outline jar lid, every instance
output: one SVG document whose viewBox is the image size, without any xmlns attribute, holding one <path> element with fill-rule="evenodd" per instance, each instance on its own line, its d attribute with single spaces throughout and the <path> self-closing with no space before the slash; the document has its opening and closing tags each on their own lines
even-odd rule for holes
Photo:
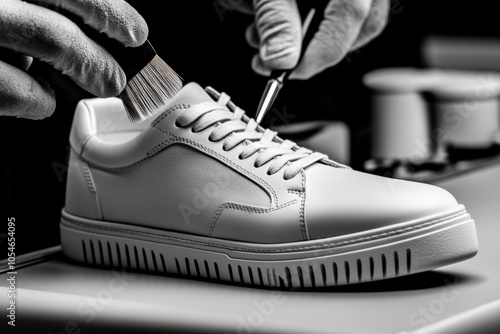
<svg viewBox="0 0 500 334">
<path fill-rule="evenodd" d="M 436 82 L 434 86 L 429 88 L 428 90 L 431 95 L 439 99 L 454 100 L 462 100 L 464 99 L 479 100 L 494 98 L 500 96 L 500 75 L 497 73 L 487 72 L 443 71 L 441 74 L 441 78 Z"/>
<path fill-rule="evenodd" d="M 423 69 L 411 68 L 384 68 L 371 71 L 364 75 L 363 80 L 363 84 L 375 91 L 390 92 L 416 92 L 424 90 L 432 84 L 436 80 L 434 80 L 432 71 Z"/>
<path fill-rule="evenodd" d="M 407 68 L 385 68 L 368 72 L 363 78 L 364 85 L 375 91 L 389 93 L 422 92 L 427 92 L 437 98 L 444 99 L 488 99 L 500 95 L 500 73 L 494 72 L 484 72 L 448 70 Z"/>
</svg>

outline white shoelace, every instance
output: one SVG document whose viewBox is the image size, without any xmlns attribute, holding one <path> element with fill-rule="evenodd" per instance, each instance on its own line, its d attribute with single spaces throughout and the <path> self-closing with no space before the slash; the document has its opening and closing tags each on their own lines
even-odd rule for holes
<svg viewBox="0 0 500 334">
<path fill-rule="evenodd" d="M 217 101 L 204 102 L 191 107 L 189 111 L 179 116 L 176 122 L 179 126 L 184 127 L 192 126 L 192 131 L 197 132 L 204 130 L 211 126 L 215 126 L 209 136 L 209 140 L 216 142 L 223 141 L 223 150 L 228 151 L 241 144 L 245 146 L 239 156 L 239 159 L 246 159 L 258 153 L 254 166 L 258 168 L 271 161 L 267 173 L 271 175 L 284 168 L 284 179 L 289 180 L 298 174 L 300 170 L 328 157 L 324 154 L 300 147 L 292 141 L 280 139 L 275 131 L 268 129 L 263 130 L 254 120 L 245 115 L 244 111 L 230 102 L 230 98 L 226 93 L 221 93 Z M 212 90 L 207 89 L 211 95 L 218 94 Z M 328 164 L 340 167 L 340 166 L 328 160 Z"/>
</svg>

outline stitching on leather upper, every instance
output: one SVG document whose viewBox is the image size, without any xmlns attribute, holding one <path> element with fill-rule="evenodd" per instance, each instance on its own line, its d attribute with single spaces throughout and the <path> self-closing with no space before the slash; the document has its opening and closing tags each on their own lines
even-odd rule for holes
<svg viewBox="0 0 500 334">
<path fill-rule="evenodd" d="M 302 191 L 300 195 L 301 199 L 301 205 L 299 213 L 299 218 L 300 228 L 301 228 L 304 240 L 309 240 L 309 236 L 307 226 L 306 228 L 305 215 L 305 200 L 306 196 L 305 189 L 305 174 L 303 170 L 301 170 L 301 179 Z"/>
<path fill-rule="evenodd" d="M 169 139 L 165 141 L 157 145 L 156 145 L 150 150 L 145 154 L 149 157 L 157 153 L 174 141 L 171 139 Z"/>
<path fill-rule="evenodd" d="M 316 245 L 303 247 L 297 247 L 277 249 L 267 250 L 258 250 L 250 248 L 236 247 L 229 246 L 213 243 L 199 241 L 183 238 L 162 235 L 153 233 L 106 227 L 92 225 L 87 223 L 83 223 L 71 220 L 71 218 L 64 217 L 61 219 L 66 220 L 72 224 L 90 229 L 94 229 L 115 232 L 120 232 L 138 235 L 149 236 L 165 239 L 219 248 L 231 250 L 258 253 L 275 253 L 312 250 L 327 248 L 332 248 L 381 239 L 396 235 L 397 235 L 416 230 L 464 215 L 466 211 L 461 211 L 461 212 L 438 219 L 413 226 L 365 237 L 348 240 L 340 242 L 328 243 L 320 245 Z"/>
<path fill-rule="evenodd" d="M 214 215 L 214 216 L 209 224 L 208 229 L 207 236 L 211 236 L 217 222 L 224 210 L 230 209 L 258 214 L 264 214 L 276 211 L 292 205 L 298 202 L 297 200 L 293 200 L 279 206 L 270 208 L 257 208 L 240 204 L 234 203 L 225 203 L 220 206 Z"/>
<path fill-rule="evenodd" d="M 81 170 L 84 177 L 85 182 L 90 193 L 91 198 L 94 210 L 94 214 L 95 213 L 97 218 L 102 219 L 102 216 L 99 204 L 97 198 L 97 194 L 92 178 L 90 174 L 90 171 L 86 163 L 82 161 L 80 164 Z"/>
<path fill-rule="evenodd" d="M 151 127 L 157 128 L 158 130 L 157 125 L 167 117 L 169 116 L 169 114 L 177 110 L 182 109 L 187 109 L 191 107 L 191 105 L 189 104 L 180 104 L 173 106 L 164 112 L 152 123 L 151 122 Z"/>
<path fill-rule="evenodd" d="M 181 108 L 174 109 L 178 106 L 174 106 L 162 114 L 151 126 L 155 129 L 172 137 L 173 138 L 169 139 L 172 143 L 178 141 L 190 144 L 199 148 L 209 154 L 214 155 L 228 164 L 235 168 L 249 177 L 255 181 L 260 181 L 271 194 L 276 205 L 280 205 L 279 204 L 278 196 L 274 190 L 266 181 L 251 173 L 245 169 L 223 156 L 209 148 L 202 145 L 192 140 L 177 136 L 173 134 L 166 130 L 159 127 L 159 123 L 171 113 L 176 110 Z"/>
<path fill-rule="evenodd" d="M 290 193 L 295 194 L 299 196 L 301 196 L 299 195 L 303 192 L 301 191 L 296 190 L 288 189 L 287 192 Z"/>
<path fill-rule="evenodd" d="M 295 190 L 288 190 L 288 193 L 292 193 L 297 195 L 300 197 L 301 201 L 301 205 L 299 211 L 299 223 L 303 239 L 304 241 L 310 240 L 307 228 L 305 221 L 305 199 L 306 195 L 305 190 L 305 184 L 304 180 L 305 178 L 305 174 L 302 170 L 301 172 L 302 182 L 302 189 L 301 191 Z"/>
</svg>

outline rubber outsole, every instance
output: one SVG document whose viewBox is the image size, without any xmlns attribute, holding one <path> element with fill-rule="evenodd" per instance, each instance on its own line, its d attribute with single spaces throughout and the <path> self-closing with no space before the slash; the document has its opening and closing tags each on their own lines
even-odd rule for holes
<svg viewBox="0 0 500 334">
<path fill-rule="evenodd" d="M 474 222 L 463 209 L 435 219 L 397 226 L 392 229 L 375 230 L 353 235 L 285 244 L 252 244 L 158 230 L 130 225 L 97 221 L 76 217 L 63 211 L 60 227 L 63 253 L 69 258 L 86 264 L 151 272 L 187 276 L 264 287 L 299 288 L 310 288 L 336 286 L 381 280 L 426 271 L 473 257 L 479 250 Z"/>
</svg>

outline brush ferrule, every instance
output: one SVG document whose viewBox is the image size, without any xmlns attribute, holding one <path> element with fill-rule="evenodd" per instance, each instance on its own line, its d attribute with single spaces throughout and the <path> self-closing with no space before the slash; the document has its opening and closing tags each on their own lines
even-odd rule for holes
<svg viewBox="0 0 500 334">
<path fill-rule="evenodd" d="M 148 40 L 145 43 L 138 47 L 125 47 L 121 45 L 114 45 L 111 47 L 107 47 L 107 48 L 120 65 L 125 73 L 128 81 L 129 81 L 136 75 L 146 66 L 147 66 L 156 55 L 156 52 Z"/>
</svg>

